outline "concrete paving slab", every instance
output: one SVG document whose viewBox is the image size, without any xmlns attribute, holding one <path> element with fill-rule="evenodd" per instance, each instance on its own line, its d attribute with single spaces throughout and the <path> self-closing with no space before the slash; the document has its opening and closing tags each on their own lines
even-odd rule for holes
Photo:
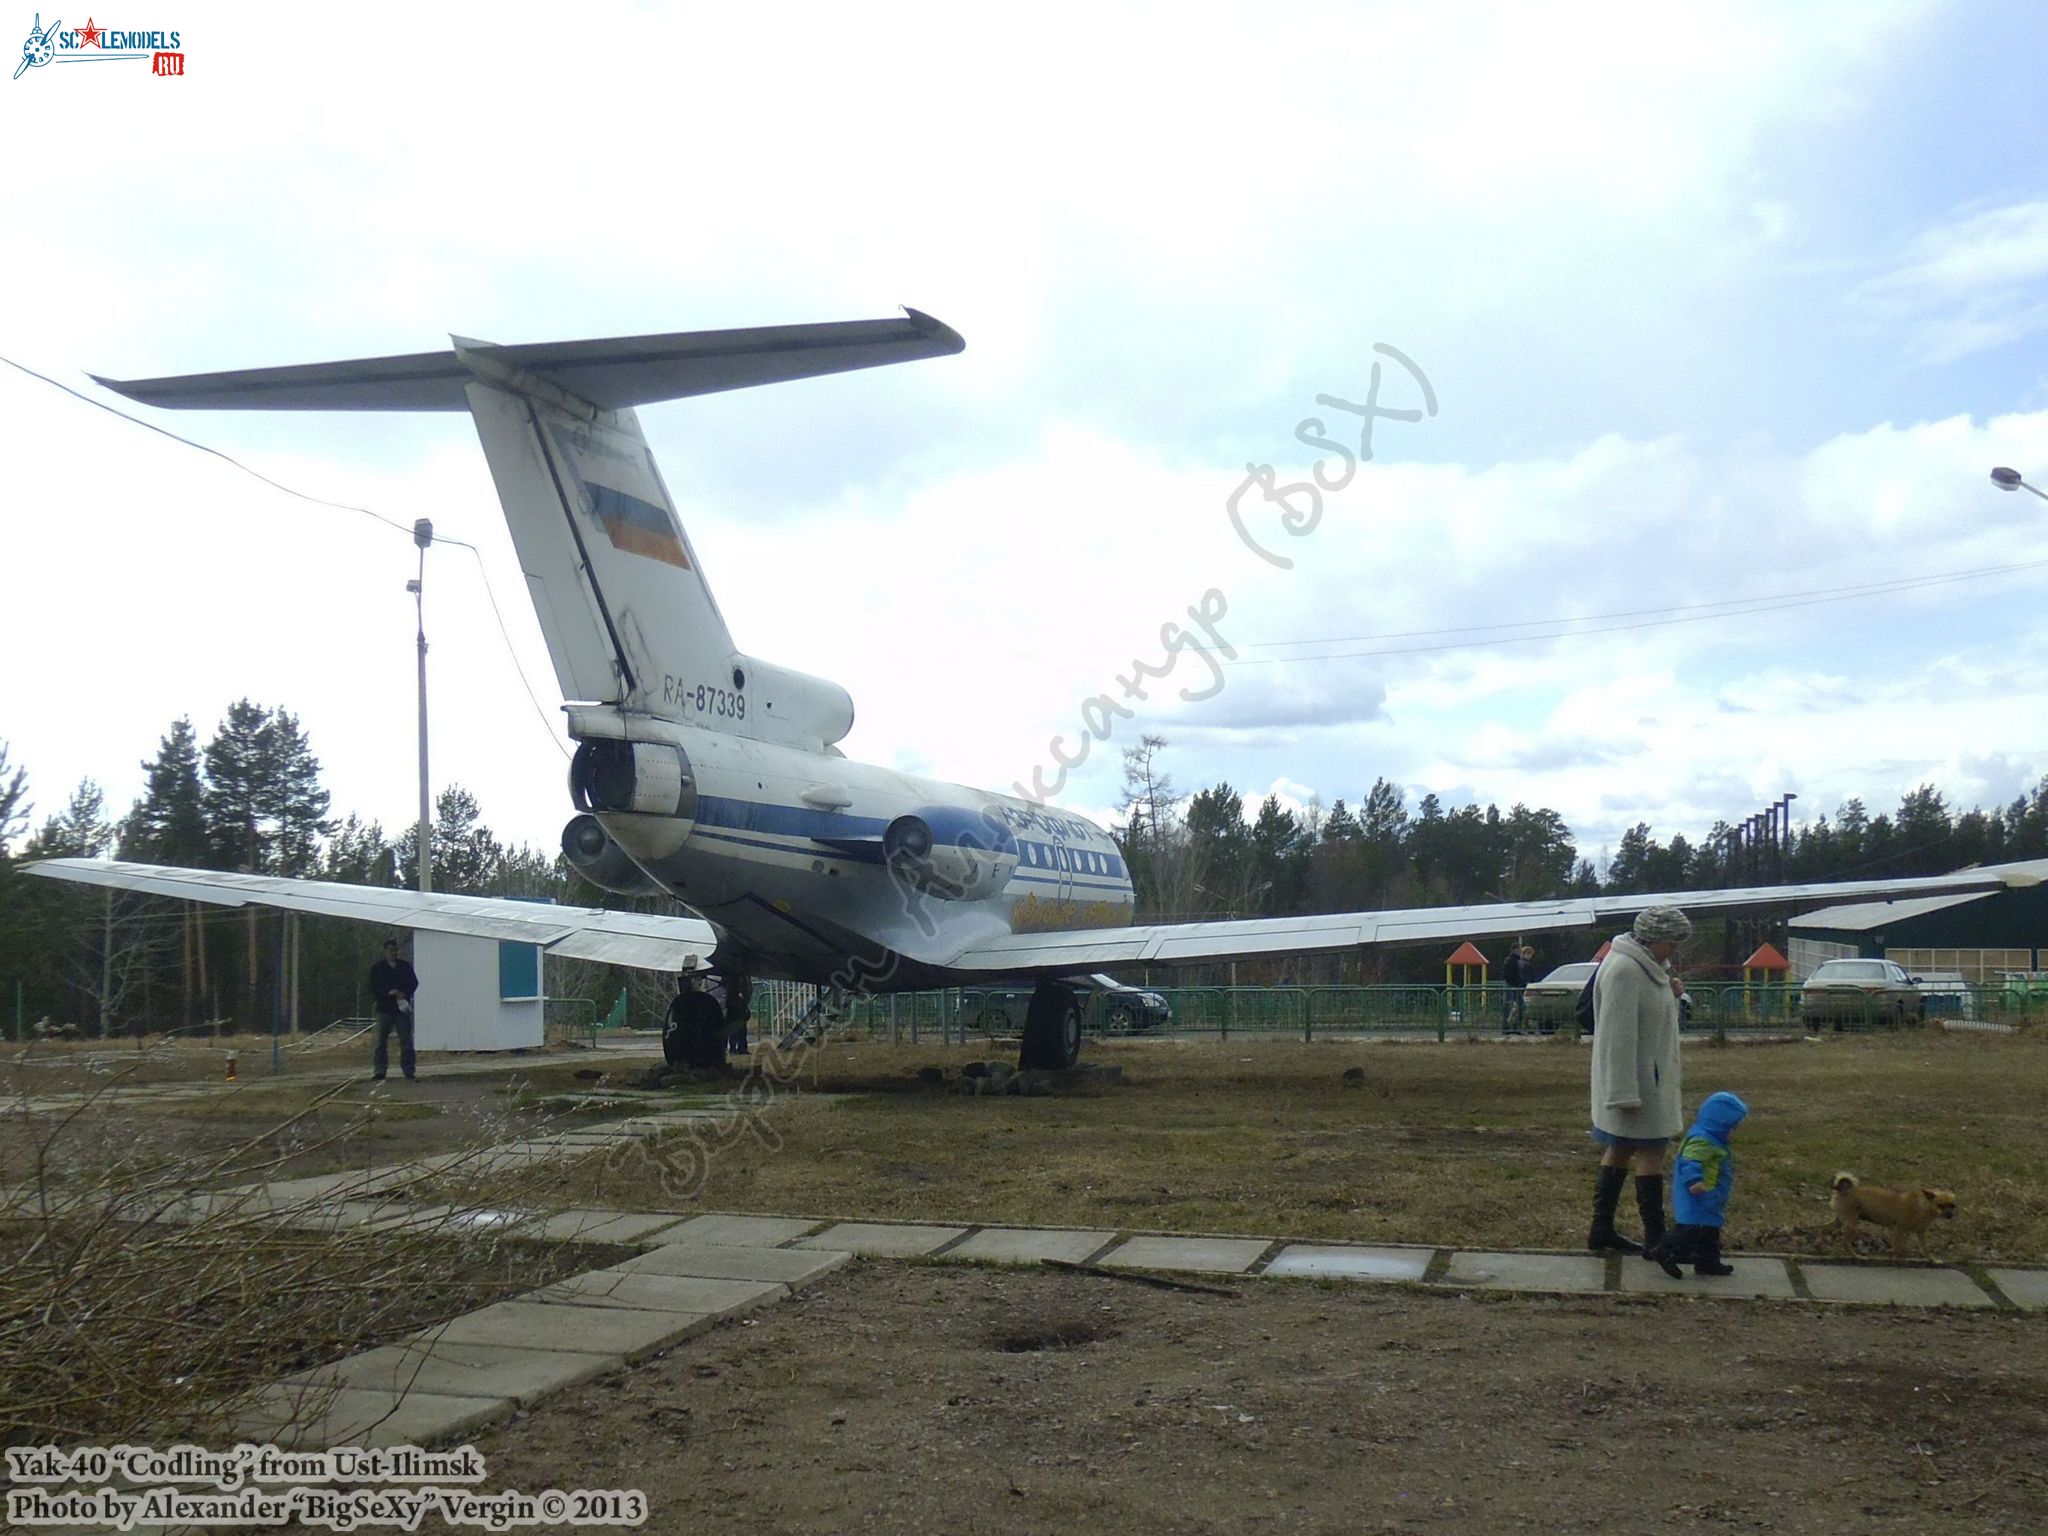
<svg viewBox="0 0 2048 1536">
<path fill-rule="evenodd" d="M 665 1243 L 615 1267 L 629 1273 L 781 1283 L 793 1287 L 808 1284 L 849 1262 L 850 1252 L 823 1252 L 805 1249 L 738 1248 L 683 1242 Z"/>
<path fill-rule="evenodd" d="M 1923 1306 L 1993 1307 L 1992 1298 L 1967 1275 L 1954 1269 L 1881 1266 L 1861 1266 L 1802 1263 L 1801 1270 L 1810 1294 L 1817 1300 Z"/>
<path fill-rule="evenodd" d="M 1214 1273 L 1243 1273 L 1271 1246 L 1266 1239 L 1247 1239 L 1153 1236 L 1137 1236 L 1126 1241 L 1097 1262 L 1105 1266 Z"/>
<path fill-rule="evenodd" d="M 384 1207 L 391 1213 L 373 1223 L 372 1229 L 378 1231 L 399 1231 L 471 1233 L 504 1223 L 486 1223 L 482 1229 L 471 1219 L 472 1213 L 443 1205 L 426 1206 L 403 1201 Z"/>
<path fill-rule="evenodd" d="M 595 1306 L 620 1306 L 656 1311 L 688 1313 L 722 1318 L 788 1295 L 786 1286 L 776 1283 L 631 1273 L 617 1268 L 588 1272 L 517 1299 Z"/>
<path fill-rule="evenodd" d="M 537 1219 L 534 1212 L 507 1208 L 465 1207 L 453 1209 L 443 1224 L 452 1234 L 516 1231 Z"/>
<path fill-rule="evenodd" d="M 1738 1298 L 1796 1299 L 1797 1293 L 1784 1260 L 1772 1258 L 1724 1255 L 1724 1259 L 1736 1272 L 1726 1277 L 1696 1277 L 1688 1266 L 1683 1266 L 1684 1278 L 1673 1280 L 1654 1264 L 1635 1257 L 1625 1257 L 1622 1262 L 1621 1290 L 1628 1293 L 1705 1295 Z"/>
<path fill-rule="evenodd" d="M 844 1222 L 802 1239 L 794 1247 L 848 1252 L 870 1257 L 891 1258 L 922 1257 L 965 1235 L 967 1228 L 888 1223 Z"/>
<path fill-rule="evenodd" d="M 410 1224 L 431 1210 L 408 1202 L 335 1199 L 316 1203 L 305 1203 L 271 1213 L 270 1219 L 277 1225 L 296 1229 L 331 1232 L 377 1229 Z"/>
<path fill-rule="evenodd" d="M 664 1234 L 667 1241 L 694 1241 L 723 1246 L 775 1247 L 805 1234 L 820 1226 L 820 1222 L 808 1219 L 718 1214 L 695 1216 Z"/>
<path fill-rule="evenodd" d="M 1454 1253 L 1444 1278 L 1446 1283 L 1489 1288 L 1554 1292 L 1598 1292 L 1605 1288 L 1606 1259 L 1599 1255 L 1542 1255 L 1480 1252 Z"/>
<path fill-rule="evenodd" d="M 594 1209 L 575 1209 L 546 1216 L 521 1229 L 521 1236 L 557 1241 L 630 1244 L 641 1242 L 677 1224 L 683 1218 L 672 1213 L 623 1212 Z"/>
<path fill-rule="evenodd" d="M 1050 1260 L 1074 1263 L 1083 1262 L 1115 1237 L 1115 1233 L 1108 1231 L 987 1228 L 981 1230 L 949 1251 L 945 1257 L 1004 1263 L 1037 1263 Z"/>
<path fill-rule="evenodd" d="M 212 1219 L 225 1220 L 242 1220 L 268 1218 L 273 1208 L 260 1198 L 241 1193 L 217 1193 L 199 1192 L 167 1202 L 155 1214 L 155 1219 L 168 1223 L 183 1225 Z M 33 1209 L 33 1201 L 24 1200 L 20 1208 L 26 1212 Z M 139 1209 L 133 1214 L 141 1216 L 149 1213 Z"/>
<path fill-rule="evenodd" d="M 279 1383 L 257 1390 L 237 1410 L 229 1441 L 323 1450 L 338 1446 L 372 1447 L 441 1444 L 512 1415 L 517 1405 L 509 1398 L 486 1399 L 412 1392 L 401 1398 L 390 1393 L 355 1389 L 315 1389 Z"/>
<path fill-rule="evenodd" d="M 1261 1273 L 1285 1277 L 1326 1277 L 1371 1280 L 1421 1281 L 1434 1257 L 1434 1250 L 1424 1249 L 1293 1244 L 1284 1249 Z"/>
<path fill-rule="evenodd" d="M 541 1140 L 530 1140 L 501 1144 L 479 1153 L 479 1160 L 547 1160 L 567 1155 L 570 1149 L 551 1141 Z"/>
<path fill-rule="evenodd" d="M 2048 1270 L 1995 1268 L 1986 1270 L 1987 1275 L 2010 1300 L 2023 1309 L 2034 1310 L 2048 1308 Z"/>
<path fill-rule="evenodd" d="M 616 1356 L 630 1365 L 710 1327 L 715 1320 L 710 1315 L 650 1310 L 619 1306 L 591 1306 L 518 1300 L 497 1303 L 416 1335 L 415 1339 L 443 1344 L 481 1344 L 530 1349 L 559 1344 L 578 1351 Z"/>
<path fill-rule="evenodd" d="M 559 1147 L 589 1150 L 609 1147 L 631 1142 L 638 1139 L 630 1133 L 606 1131 L 579 1131 L 548 1136 L 545 1140 L 548 1145 Z"/>
<path fill-rule="evenodd" d="M 382 1170 L 353 1170 L 337 1173 L 302 1177 L 245 1188 L 274 1204 L 324 1200 L 331 1197 L 357 1196 L 394 1182 L 389 1174 Z"/>
<path fill-rule="evenodd" d="M 437 1395 L 489 1399 L 507 1398 L 526 1406 L 545 1396 L 623 1367 L 623 1355 L 563 1348 L 441 1341 L 431 1338 L 377 1348 L 283 1379 L 285 1385 L 327 1386 L 398 1395 L 422 1392 Z M 557 1336 L 565 1344 L 575 1337 L 573 1327 L 563 1326 Z"/>
</svg>

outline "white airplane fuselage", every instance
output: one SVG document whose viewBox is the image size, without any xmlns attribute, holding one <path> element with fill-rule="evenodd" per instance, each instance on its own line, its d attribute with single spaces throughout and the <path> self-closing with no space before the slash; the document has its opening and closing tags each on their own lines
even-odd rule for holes
<svg viewBox="0 0 2048 1536">
<path fill-rule="evenodd" d="M 1082 817 L 1017 798 L 907 774 L 825 752 L 744 737 L 691 724 L 601 710 L 571 711 L 579 726 L 622 734 L 586 737 L 571 773 L 572 797 L 640 875 L 713 921 L 759 973 L 879 991 L 944 984 L 948 958 L 1000 934 L 1128 925 L 1133 915 L 1134 891 L 1120 848 L 1104 831 Z M 593 879 L 620 873 L 616 854 L 578 855 L 579 818 L 564 834 L 567 854 Z M 622 765 L 631 758 L 634 794 L 625 793 Z"/>
</svg>

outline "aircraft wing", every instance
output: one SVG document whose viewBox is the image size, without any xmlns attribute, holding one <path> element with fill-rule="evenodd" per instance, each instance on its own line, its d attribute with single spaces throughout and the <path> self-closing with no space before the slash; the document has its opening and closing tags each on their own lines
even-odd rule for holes
<svg viewBox="0 0 2048 1536">
<path fill-rule="evenodd" d="M 89 859 L 67 858 L 40 861 L 23 866 L 28 873 L 84 884 L 228 906 L 252 905 L 350 919 L 382 925 L 534 944 L 553 955 L 672 972 L 707 969 L 717 940 L 713 928 L 701 919 L 560 906 L 543 903 Z"/>
<path fill-rule="evenodd" d="M 1724 911 L 1996 890 L 2037 885 L 2048 879 L 2048 859 L 1915 878 L 1572 898 L 1543 901 L 1137 926 L 1121 928 L 1007 934 L 973 946 L 946 963 L 949 969 L 995 975 L 1062 974 L 1133 962 L 1169 963 L 1261 957 L 1352 948 L 1366 945 L 1461 940 L 1612 923 L 1618 927 L 1649 906 L 1675 905 L 1694 917 Z"/>
</svg>

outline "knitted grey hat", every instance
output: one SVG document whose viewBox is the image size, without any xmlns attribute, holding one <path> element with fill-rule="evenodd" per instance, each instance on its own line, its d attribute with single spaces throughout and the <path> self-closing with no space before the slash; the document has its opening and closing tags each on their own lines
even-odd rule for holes
<svg viewBox="0 0 2048 1536">
<path fill-rule="evenodd" d="M 1635 918 L 1632 928 L 1633 935 L 1639 942 L 1650 943 L 1662 941 L 1683 942 L 1691 936 L 1692 924 L 1683 911 L 1673 906 L 1657 906 L 1645 910 Z"/>
</svg>

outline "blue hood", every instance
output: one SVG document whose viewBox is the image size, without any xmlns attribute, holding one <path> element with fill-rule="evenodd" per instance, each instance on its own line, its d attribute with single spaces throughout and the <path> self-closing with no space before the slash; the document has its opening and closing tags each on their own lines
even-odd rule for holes
<svg viewBox="0 0 2048 1536">
<path fill-rule="evenodd" d="M 1731 1133 L 1748 1114 L 1748 1106 L 1736 1095 L 1725 1091 L 1712 1094 L 1701 1104 L 1692 1132 L 1705 1135 L 1725 1145 Z"/>
</svg>

